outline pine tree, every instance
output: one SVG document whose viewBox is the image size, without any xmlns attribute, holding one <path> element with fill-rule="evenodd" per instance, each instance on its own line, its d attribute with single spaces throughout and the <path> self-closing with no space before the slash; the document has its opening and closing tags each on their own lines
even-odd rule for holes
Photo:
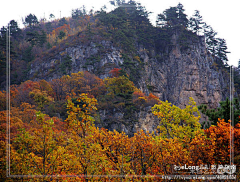
<svg viewBox="0 0 240 182">
<path fill-rule="evenodd" d="M 18 26 L 18 24 L 15 20 L 11 20 L 9 24 L 10 24 L 10 33 L 12 37 L 16 38 L 20 35 L 22 31 L 21 30 Z"/>
<path fill-rule="evenodd" d="M 183 9 L 183 6 L 180 2 L 177 6 L 178 18 L 178 24 L 179 24 L 186 28 L 188 23 L 187 15 L 184 13 L 185 9 Z"/>
<path fill-rule="evenodd" d="M 189 26 L 192 30 L 193 32 L 198 34 L 198 33 L 202 32 L 200 31 L 204 29 L 203 28 L 204 22 L 202 21 L 202 17 L 197 9 L 196 11 L 195 9 L 195 14 L 190 18 L 189 22 Z"/>
<path fill-rule="evenodd" d="M 84 17 L 87 13 L 86 14 L 86 9 L 84 5 L 80 8 L 78 8 L 74 10 L 72 10 L 72 18 L 75 19 L 76 19 L 80 17 Z"/>
<path fill-rule="evenodd" d="M 217 32 L 214 31 L 211 26 L 210 26 L 206 24 L 204 26 L 204 31 L 205 37 L 207 48 L 210 52 L 211 54 L 216 55 L 216 54 L 217 50 L 216 52 L 218 42 L 215 36 L 217 35 Z"/>
<path fill-rule="evenodd" d="M 158 14 L 158 16 L 156 22 L 156 26 L 162 27 L 166 26 L 166 19 L 164 15 L 165 14 Z"/>
<path fill-rule="evenodd" d="M 29 15 L 25 17 L 25 21 L 23 23 L 28 26 L 31 27 L 35 26 L 35 25 L 39 24 L 37 17 L 33 14 L 29 14 Z"/>
<path fill-rule="evenodd" d="M 216 49 L 216 56 L 221 59 L 224 64 L 226 64 L 227 60 L 228 62 L 227 53 L 231 53 L 227 51 L 227 47 L 225 39 L 217 38 L 218 43 Z"/>
<path fill-rule="evenodd" d="M 230 118 L 230 101 L 227 97 L 226 101 L 222 101 L 218 104 L 220 104 L 220 107 L 216 109 L 207 109 L 207 106 L 205 105 L 201 105 L 198 107 L 201 112 L 206 115 L 211 123 L 211 125 L 217 125 L 218 119 L 219 118 L 224 119 L 225 123 L 226 121 L 227 123 Z M 239 100 L 236 98 L 234 98 L 233 101 L 233 107 L 232 105 L 234 112 L 234 125 L 238 123 L 239 121 L 240 111 L 240 107 Z"/>
<path fill-rule="evenodd" d="M 178 7 L 171 7 L 163 12 L 163 14 L 159 14 L 156 22 L 157 26 L 164 27 L 164 26 L 169 27 L 173 27 L 181 25 L 182 26 L 186 28 L 188 23 L 187 15 L 184 12 L 183 6 L 180 2 L 177 6 Z"/>
<path fill-rule="evenodd" d="M 167 25 L 170 27 L 176 26 L 178 21 L 177 18 L 178 20 L 177 8 L 175 7 L 170 7 L 170 8 L 164 11 L 165 17 L 166 17 Z"/>
</svg>

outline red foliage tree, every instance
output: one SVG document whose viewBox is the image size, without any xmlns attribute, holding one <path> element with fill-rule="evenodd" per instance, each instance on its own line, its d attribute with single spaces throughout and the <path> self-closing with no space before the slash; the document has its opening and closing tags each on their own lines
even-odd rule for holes
<svg viewBox="0 0 240 182">
<path fill-rule="evenodd" d="M 113 69 L 108 73 L 112 76 L 110 77 L 117 77 L 121 74 L 120 73 L 121 68 L 115 68 Z"/>
</svg>

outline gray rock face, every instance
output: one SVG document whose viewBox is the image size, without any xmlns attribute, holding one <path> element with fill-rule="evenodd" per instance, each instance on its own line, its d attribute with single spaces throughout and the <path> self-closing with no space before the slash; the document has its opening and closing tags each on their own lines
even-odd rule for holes
<svg viewBox="0 0 240 182">
<path fill-rule="evenodd" d="M 112 46 L 110 42 L 102 41 L 97 47 L 96 44 L 92 43 L 89 45 L 81 45 L 74 47 L 69 47 L 55 55 L 53 58 L 49 59 L 35 61 L 31 66 L 30 74 L 30 78 L 34 80 L 43 79 L 48 80 L 48 81 L 53 79 L 60 78 L 66 70 L 65 74 L 69 74 L 74 73 L 81 71 L 88 71 L 94 73 L 102 79 L 103 79 L 109 76 L 109 71 L 114 68 L 119 67 L 123 63 L 123 59 L 121 57 L 121 50 L 116 48 Z M 64 64 L 66 56 L 67 54 L 71 59 L 71 66 L 67 68 Z M 104 50 L 100 49 L 104 46 Z"/>
<path fill-rule="evenodd" d="M 152 114 L 151 109 L 151 107 L 145 107 L 147 108 L 142 108 L 139 112 L 135 112 L 135 117 L 137 121 L 137 122 L 132 121 L 128 119 L 124 119 L 124 113 L 118 112 L 109 113 L 109 111 L 104 110 L 100 110 L 99 112 L 101 120 L 101 123 L 94 124 L 98 127 L 103 127 L 108 129 L 112 131 L 115 130 L 120 132 L 124 132 L 129 136 L 133 136 L 133 134 L 141 130 L 145 132 L 149 131 L 150 133 L 155 131 L 157 127 L 158 123 L 158 118 Z"/>
<path fill-rule="evenodd" d="M 187 52 L 181 53 L 179 45 L 175 44 L 175 46 L 169 55 L 168 59 L 163 61 L 159 61 L 153 58 L 151 59 L 145 54 L 142 55 L 146 64 L 145 69 L 145 75 L 139 82 L 140 88 L 143 92 L 147 92 L 146 88 L 143 83 L 145 83 L 153 88 L 154 93 L 159 96 L 160 100 L 167 100 L 172 103 L 182 108 L 187 105 L 189 101 L 189 97 L 191 97 L 196 101 L 197 105 L 202 104 L 207 104 L 211 107 L 214 108 L 218 107 L 219 101 L 224 100 L 229 96 L 228 86 L 229 79 L 227 74 L 221 70 L 217 71 L 214 66 L 214 58 L 209 54 L 206 51 L 204 43 L 200 39 L 198 43 L 191 45 L 191 47 Z"/>
<path fill-rule="evenodd" d="M 178 35 L 177 34 L 172 37 L 173 48 L 167 57 L 163 55 L 159 55 L 152 49 L 151 54 L 143 48 L 138 48 L 138 54 L 145 63 L 143 70 L 140 74 L 141 78 L 135 83 L 137 87 L 147 95 L 151 91 L 162 100 L 167 100 L 173 104 L 183 108 L 189 103 L 189 97 L 191 97 L 196 101 L 197 105 L 203 104 L 207 104 L 212 108 L 218 107 L 219 101 L 224 100 L 229 96 L 229 78 L 228 74 L 221 70 L 217 70 L 214 64 L 214 57 L 207 53 L 203 37 L 199 37 L 197 42 L 189 44 L 189 49 L 182 51 L 180 46 L 177 42 Z M 66 69 L 67 74 L 74 72 L 82 71 L 86 70 L 95 74 L 103 79 L 109 76 L 109 71 L 115 68 L 119 68 L 124 61 L 121 54 L 122 50 L 113 46 L 111 42 L 103 41 L 98 44 L 92 43 L 88 46 L 84 45 L 80 45 L 76 47 L 69 47 L 52 58 L 31 64 L 30 78 L 50 80 L 61 77 L 63 74 L 60 69 L 67 54 L 71 59 L 71 65 L 70 69 Z M 158 123 L 158 119 L 151 114 L 151 108 L 145 108 L 136 113 L 137 122 L 129 121 L 124 121 L 123 116 L 125 114 L 116 112 L 113 114 L 106 111 L 99 111 L 102 122 L 96 126 L 105 127 L 111 130 L 115 130 L 123 131 L 129 135 L 142 129 L 145 131 L 154 131 Z M 111 114 L 112 120 L 105 119 Z"/>
</svg>

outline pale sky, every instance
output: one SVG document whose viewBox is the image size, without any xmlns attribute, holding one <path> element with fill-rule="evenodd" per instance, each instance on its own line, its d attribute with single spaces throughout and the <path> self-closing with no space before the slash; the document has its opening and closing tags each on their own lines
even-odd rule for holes
<svg viewBox="0 0 240 182">
<path fill-rule="evenodd" d="M 228 57 L 229 61 L 229 65 L 237 66 L 240 58 L 240 23 L 239 2 L 236 0 L 227 0 L 229 1 L 217 0 L 138 0 L 148 11 L 153 12 L 150 17 L 155 26 L 155 22 L 157 14 L 162 13 L 166 9 L 167 9 L 171 6 L 176 6 L 179 2 L 183 4 L 185 12 L 188 16 L 192 16 L 195 10 L 199 10 L 203 18 L 203 21 L 212 26 L 213 29 L 218 33 L 216 37 L 223 38 L 226 40 L 229 52 Z M 70 17 L 72 8 L 73 9 L 79 8 L 83 5 L 85 5 L 87 9 L 91 9 L 93 6 L 95 11 L 100 9 L 103 5 L 109 5 L 109 0 L 67 0 L 63 1 L 57 0 L 38 0 L 40 1 L 32 0 L 8 0 L 1 2 L 0 13 L 0 27 L 5 26 L 13 19 L 18 22 L 19 25 L 22 24 L 22 19 L 26 16 L 31 13 L 36 15 L 38 19 L 44 18 L 44 16 L 48 19 L 50 13 L 54 14 L 56 18 L 60 18 L 60 10 L 61 12 L 61 17 Z"/>
</svg>

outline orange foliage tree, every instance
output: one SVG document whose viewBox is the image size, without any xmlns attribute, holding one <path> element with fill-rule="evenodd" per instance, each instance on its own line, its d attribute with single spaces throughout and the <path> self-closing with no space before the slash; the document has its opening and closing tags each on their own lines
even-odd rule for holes
<svg viewBox="0 0 240 182">
<path fill-rule="evenodd" d="M 230 127 L 234 137 L 234 158 L 235 164 L 240 165 L 240 123 L 236 124 L 234 128 L 220 118 L 217 125 L 204 130 L 200 128 L 199 120 L 200 116 L 194 100 L 190 98 L 189 105 L 182 109 L 167 102 L 160 101 L 157 96 L 151 93 L 147 96 L 135 87 L 133 83 L 126 77 L 120 76 L 105 79 L 104 81 L 87 72 L 78 72 L 55 79 L 50 82 L 43 80 L 37 82 L 27 81 L 18 86 L 11 86 L 11 123 L 10 127 L 11 133 L 11 174 L 22 174 L 43 175 L 43 177 L 34 181 L 55 181 L 59 180 L 45 175 L 73 175 L 73 178 L 64 178 L 68 181 L 106 180 L 99 176 L 92 179 L 91 175 L 160 175 L 172 174 L 174 166 L 181 166 L 188 165 L 193 166 L 221 164 L 229 164 L 230 156 Z M 159 119 L 158 129 L 152 133 L 140 131 L 130 138 L 123 132 L 112 131 L 96 128 L 94 124 L 97 114 L 97 99 L 102 103 L 107 100 L 107 105 L 122 110 L 127 108 L 153 106 L 152 111 Z M 6 133 L 6 111 L 0 111 L 0 168 L 1 178 L 7 181 L 5 170 L 6 162 Z M 46 112 L 45 107 L 51 104 L 56 104 L 60 101 L 63 103 L 62 108 L 67 101 L 67 118 L 63 123 L 60 118 L 48 116 L 36 110 L 42 110 Z M 4 104 L 6 96 L 3 90 L 0 94 L 0 102 Z M 136 182 L 144 179 L 136 178 Z M 185 175 L 190 171 L 184 171 Z M 13 182 L 16 179 L 8 179 Z"/>
</svg>

